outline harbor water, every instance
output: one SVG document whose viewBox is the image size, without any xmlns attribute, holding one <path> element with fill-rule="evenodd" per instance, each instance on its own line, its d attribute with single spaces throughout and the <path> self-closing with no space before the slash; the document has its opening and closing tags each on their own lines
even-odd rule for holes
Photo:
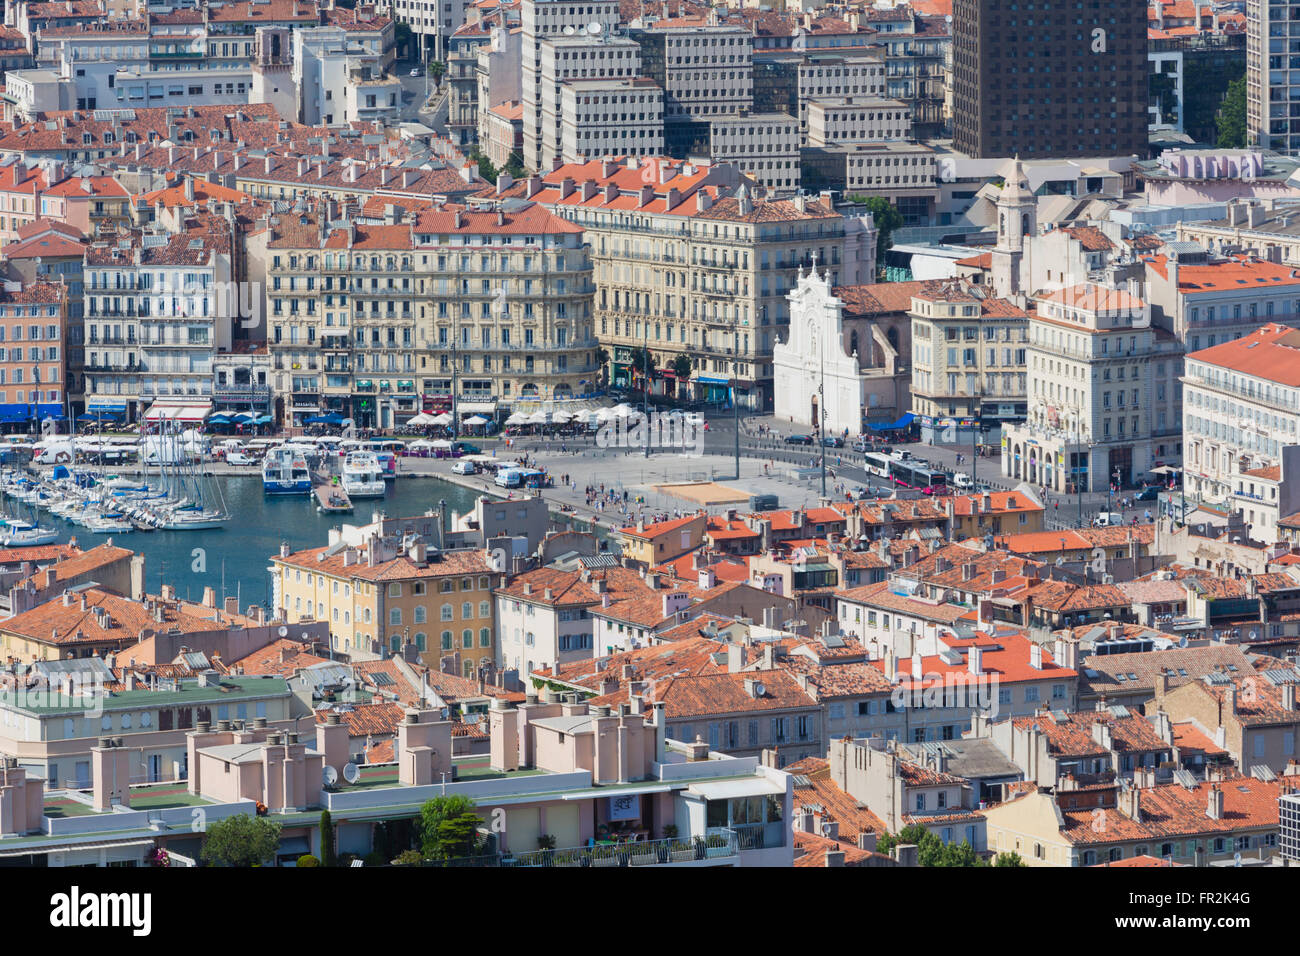
<svg viewBox="0 0 1300 956">
<path fill-rule="evenodd" d="M 391 517 L 415 516 L 437 507 L 444 499 L 450 511 L 462 514 L 472 510 L 479 492 L 436 478 L 401 479 L 390 481 L 384 498 L 359 499 L 352 514 L 324 514 L 316 512 L 316 500 L 312 495 L 265 496 L 260 475 L 212 478 L 219 485 L 232 518 L 223 528 L 210 530 L 133 532 L 121 534 L 98 534 L 12 498 L 4 498 L 0 506 L 7 514 L 59 531 L 59 543 L 75 537 L 80 548 L 89 549 L 112 539 L 114 544 L 145 554 L 146 591 L 156 594 L 164 582 L 175 586 L 179 597 L 200 601 L 206 587 L 213 587 L 219 602 L 227 596 L 238 596 L 242 610 L 252 604 L 270 605 L 271 587 L 267 569 L 284 541 L 294 550 L 327 546 L 329 529 L 342 524 L 369 524 L 374 512 L 382 511 Z"/>
</svg>

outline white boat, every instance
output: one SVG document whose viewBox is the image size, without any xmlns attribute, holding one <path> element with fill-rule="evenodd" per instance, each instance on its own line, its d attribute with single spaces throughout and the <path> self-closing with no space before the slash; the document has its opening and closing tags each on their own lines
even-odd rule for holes
<svg viewBox="0 0 1300 956">
<path fill-rule="evenodd" d="M 58 536 L 58 531 L 40 528 L 28 522 L 15 519 L 7 519 L 0 531 L 0 546 L 11 548 L 44 545 L 55 543 Z"/>
<path fill-rule="evenodd" d="M 309 494 L 311 490 L 311 475 L 305 456 L 295 450 L 287 448 L 272 448 L 267 451 L 263 464 L 262 475 L 264 494 Z"/>
<path fill-rule="evenodd" d="M 85 526 L 93 533 L 99 534 L 114 533 L 126 533 L 134 531 L 134 527 L 126 518 L 118 516 L 112 517 L 101 516 L 88 519 Z"/>
<path fill-rule="evenodd" d="M 341 482 L 343 489 L 351 499 L 383 497 L 386 491 L 386 484 L 383 470 L 376 455 L 370 452 L 357 451 L 349 453 L 344 460 Z"/>
</svg>

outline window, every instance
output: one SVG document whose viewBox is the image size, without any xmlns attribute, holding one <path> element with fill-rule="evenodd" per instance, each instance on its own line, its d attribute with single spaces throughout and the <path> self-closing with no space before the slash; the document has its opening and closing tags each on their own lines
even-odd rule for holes
<svg viewBox="0 0 1300 956">
<path fill-rule="evenodd" d="M 454 620 L 454 607 L 450 604 L 445 604 L 441 606 L 440 613 L 440 621 L 447 622 Z"/>
</svg>

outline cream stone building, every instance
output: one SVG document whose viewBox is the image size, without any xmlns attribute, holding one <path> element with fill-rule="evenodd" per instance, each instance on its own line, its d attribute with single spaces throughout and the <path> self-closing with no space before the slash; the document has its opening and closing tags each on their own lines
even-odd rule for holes
<svg viewBox="0 0 1300 956">
<path fill-rule="evenodd" d="M 418 215 L 382 225 L 324 219 L 320 211 L 274 216 L 263 240 L 267 270 L 266 313 L 279 420 L 289 423 L 328 410 L 354 419 L 360 427 L 390 427 L 423 410 L 453 410 L 461 417 L 574 397 L 592 390 L 597 371 L 592 309 L 592 267 L 582 228 L 553 215 L 538 203 L 483 198 L 465 206 L 440 203 Z"/>
<path fill-rule="evenodd" d="M 596 335 L 611 353 L 610 381 L 617 386 L 639 384 L 642 373 L 632 350 L 647 347 L 655 359 L 654 391 L 715 402 L 727 401 L 734 378 L 742 408 L 771 410 L 773 382 L 772 351 L 789 324 L 788 292 L 794 287 L 798 270 L 815 262 L 829 273 L 831 284 L 856 284 L 871 279 L 874 238 L 869 220 L 844 217 L 833 209 L 828 198 L 755 199 L 733 167 L 631 157 L 562 166 L 548 175 L 513 184 L 505 193 L 539 203 L 583 228 L 595 268 Z M 692 361 L 688 386 L 670 366 L 682 354 Z"/>
<path fill-rule="evenodd" d="M 916 291 L 912 304 L 912 410 L 920 419 L 923 440 L 930 441 L 940 435 L 945 442 L 971 443 L 971 429 L 980 426 L 984 440 L 997 440 L 991 432 L 999 426 L 1022 420 L 1026 412 L 1026 349 L 1028 338 L 1028 313 L 1007 299 L 997 297 L 988 287 L 958 279 L 940 281 Z"/>
</svg>

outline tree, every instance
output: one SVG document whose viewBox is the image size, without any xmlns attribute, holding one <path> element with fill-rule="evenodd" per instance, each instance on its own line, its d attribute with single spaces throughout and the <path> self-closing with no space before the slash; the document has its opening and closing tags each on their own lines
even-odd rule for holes
<svg viewBox="0 0 1300 956">
<path fill-rule="evenodd" d="M 440 61 L 430 61 L 428 68 L 429 75 L 433 77 L 436 83 L 439 83 L 445 72 L 445 64 Z"/>
<path fill-rule="evenodd" d="M 1216 118 L 1216 127 L 1218 131 L 1218 147 L 1223 148 L 1245 148 L 1247 136 L 1246 125 L 1246 80 L 1243 76 L 1230 83 L 1222 105 Z"/>
<path fill-rule="evenodd" d="M 335 844 L 335 833 L 330 812 L 326 810 L 321 813 L 320 825 L 321 841 L 321 854 L 320 865 L 327 867 L 332 867 L 336 865 Z"/>
<path fill-rule="evenodd" d="M 886 253 L 892 245 L 892 233 L 904 224 L 900 213 L 886 198 L 878 196 L 866 197 L 856 195 L 847 197 L 851 201 L 862 206 L 873 215 L 874 224 L 877 230 L 877 268 L 883 268 Z"/>
<path fill-rule="evenodd" d="M 634 347 L 630 353 L 629 363 L 633 379 L 641 379 L 643 383 L 643 390 L 648 387 L 648 383 L 652 381 L 657 368 L 653 354 L 648 349 L 640 347 Z"/>
<path fill-rule="evenodd" d="M 998 854 L 993 865 L 995 867 L 1026 867 L 1027 865 L 1017 853 L 1013 852 L 1004 852 Z"/>
<path fill-rule="evenodd" d="M 421 807 L 421 840 L 424 858 L 443 859 L 471 855 L 477 844 L 477 828 L 480 822 L 473 801 L 462 795 L 435 797 Z"/>
<path fill-rule="evenodd" d="M 608 368 L 610 360 L 610 356 L 607 350 L 602 347 L 597 349 L 596 356 L 596 363 L 599 369 L 602 380 L 602 384 L 608 384 L 609 378 L 609 372 Z"/>
<path fill-rule="evenodd" d="M 273 857 L 279 845 L 281 824 L 264 817 L 254 817 L 244 813 L 221 820 L 208 827 L 201 854 L 202 859 L 209 864 L 236 867 L 251 867 L 260 865 Z"/>
<path fill-rule="evenodd" d="M 693 362 L 689 355 L 683 353 L 676 355 L 670 364 L 670 368 L 680 382 L 684 383 L 689 379 L 693 369 Z"/>
<path fill-rule="evenodd" d="M 313 855 L 307 854 L 299 857 L 296 862 L 297 868 L 312 868 L 322 866 L 322 861 Z"/>
<path fill-rule="evenodd" d="M 526 175 L 526 170 L 523 163 L 523 158 L 521 154 L 517 152 L 512 152 L 503 170 L 515 180 L 523 179 Z"/>
<path fill-rule="evenodd" d="M 488 157 L 477 149 L 470 153 L 469 158 L 471 162 L 477 162 L 479 175 L 485 180 L 495 184 L 499 174 L 497 167 L 492 163 Z"/>
<path fill-rule="evenodd" d="M 944 844 L 939 837 L 920 824 L 913 824 L 904 828 L 896 835 L 884 834 L 878 840 L 877 851 L 889 855 L 898 844 L 912 844 L 918 846 L 918 864 L 923 867 L 978 867 L 987 865 L 975 852 L 969 843 L 964 841 L 960 844 Z"/>
<path fill-rule="evenodd" d="M 413 35 L 409 25 L 404 22 L 398 22 L 395 27 L 395 44 L 398 49 L 404 51 L 409 55 L 409 45 Z"/>
</svg>

